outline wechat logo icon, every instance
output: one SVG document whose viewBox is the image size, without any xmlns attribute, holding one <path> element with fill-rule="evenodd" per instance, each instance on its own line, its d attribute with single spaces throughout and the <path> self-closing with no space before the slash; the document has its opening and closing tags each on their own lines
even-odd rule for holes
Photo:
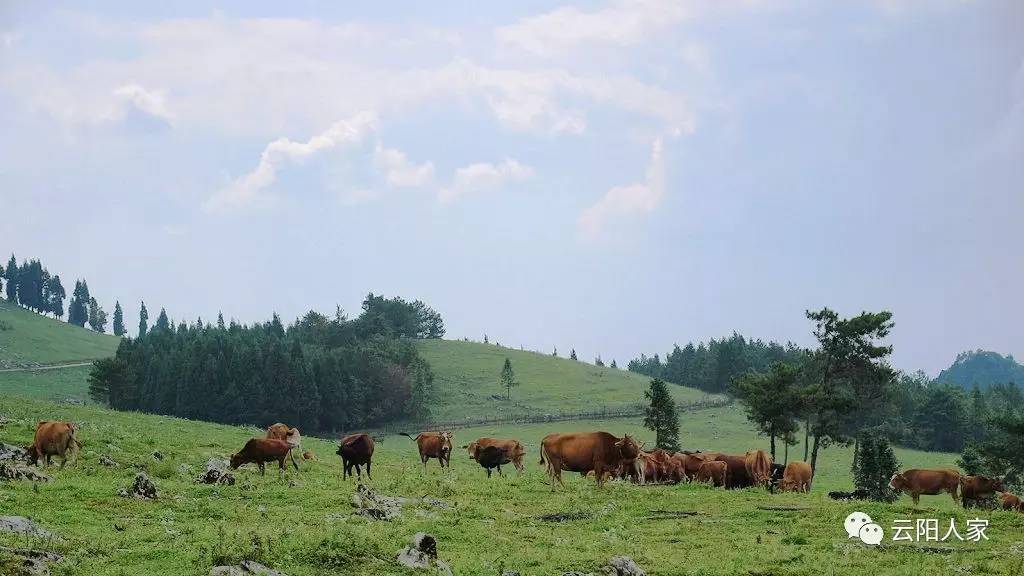
<svg viewBox="0 0 1024 576">
<path fill-rule="evenodd" d="M 879 544 L 882 540 L 884 536 L 883 529 L 866 514 L 862 512 L 856 511 L 847 516 L 844 522 L 844 526 L 849 538 L 857 538 L 866 544 L 874 546 Z"/>
</svg>

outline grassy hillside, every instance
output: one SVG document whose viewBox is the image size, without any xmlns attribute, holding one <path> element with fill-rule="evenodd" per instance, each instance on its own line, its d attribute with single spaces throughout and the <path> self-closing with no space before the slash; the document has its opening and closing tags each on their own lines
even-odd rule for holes
<svg viewBox="0 0 1024 576">
<path fill-rule="evenodd" d="M 25 310 L 4 300 L 0 300 L 0 368 L 22 367 L 87 361 L 110 356 L 116 351 L 120 339 L 113 336 L 100 334 Z"/>
<path fill-rule="evenodd" d="M 252 469 L 241 469 L 236 486 L 212 487 L 192 482 L 208 457 L 228 455 L 258 430 L 0 396 L 0 415 L 11 420 L 0 429 L 0 441 L 21 444 L 30 440 L 33 422 L 47 417 L 78 421 L 84 446 L 79 465 L 52 471 L 54 481 L 37 488 L 22 482 L 0 484 L 1 513 L 28 515 L 61 538 L 48 543 L 0 534 L 0 546 L 49 547 L 65 555 L 65 561 L 52 567 L 55 575 L 89 574 L 99 576 L 133 573 L 156 575 L 208 574 L 211 565 L 253 558 L 293 576 L 340 574 L 361 576 L 411 574 L 392 560 L 413 533 L 424 530 L 437 536 L 439 553 L 458 574 L 497 574 L 502 567 L 540 575 L 572 570 L 595 571 L 614 554 L 629 554 L 652 575 L 805 574 L 1019 574 L 1024 514 L 955 510 L 948 497 L 924 497 L 921 510 L 915 510 L 906 496 L 894 505 L 834 503 L 823 495 L 828 489 L 848 488 L 848 450 L 825 450 L 815 491 L 808 495 L 773 495 L 754 489 L 727 492 L 694 485 L 644 487 L 614 483 L 601 490 L 573 473 L 566 475 L 567 488 L 551 493 L 536 459 L 536 443 L 542 434 L 559 429 L 603 429 L 647 435 L 635 421 L 564 423 L 486 430 L 523 438 L 529 449 L 526 473 L 489 479 L 459 450 L 450 472 L 441 472 L 434 462 L 424 471 L 408 438 L 388 436 L 378 443 L 371 487 L 384 494 L 412 497 L 433 496 L 453 505 L 448 509 L 413 504 L 394 522 L 373 521 L 353 515 L 349 502 L 356 482 L 343 480 L 332 443 L 306 437 L 303 447 L 314 450 L 321 459 L 281 478 L 271 469 L 263 479 Z M 988 541 L 937 545 L 950 548 L 950 553 L 927 553 L 917 544 L 887 542 L 874 549 L 847 539 L 841 521 L 853 510 L 865 511 L 887 529 L 897 518 L 956 518 L 961 528 L 969 517 L 989 518 Z M 733 407 L 706 411 L 683 419 L 684 442 L 688 445 L 740 449 L 759 443 Z M 156 502 L 127 499 L 116 495 L 141 467 L 152 475 L 162 495 Z M 951 464 L 955 456 L 900 452 L 904 466 Z M 558 524 L 537 519 L 537 515 L 578 511 L 590 516 Z M 656 510 L 697 512 L 685 518 L 652 519 Z M 100 454 L 109 454 L 122 465 L 110 469 L 97 464 Z M 757 506 L 784 504 L 806 507 L 795 511 L 761 510 Z M 485 430 L 458 431 L 459 444 Z M 158 464 L 150 454 L 161 450 L 166 459 Z M 6 562 L 0 552 L 0 574 Z"/>
<path fill-rule="evenodd" d="M 88 401 L 88 386 L 87 379 L 92 366 L 75 366 L 49 370 L 32 370 L 5 372 L 0 372 L 0 394 L 7 394 L 61 402 L 69 402 L 82 403 Z"/>
<path fill-rule="evenodd" d="M 433 409 L 435 420 L 452 421 L 468 417 L 554 414 L 564 412 L 598 411 L 604 408 L 620 408 L 645 401 L 642 393 L 648 388 L 649 378 L 620 369 L 613 369 L 543 354 L 472 342 L 444 340 L 426 340 L 418 343 L 419 352 L 430 362 L 435 374 L 435 388 L 438 392 L 438 403 Z M 503 399 L 505 391 L 498 384 L 505 357 L 511 361 L 519 386 L 513 388 L 511 401 Z M 670 385 L 673 396 L 682 404 L 712 397 L 698 390 Z"/>
</svg>

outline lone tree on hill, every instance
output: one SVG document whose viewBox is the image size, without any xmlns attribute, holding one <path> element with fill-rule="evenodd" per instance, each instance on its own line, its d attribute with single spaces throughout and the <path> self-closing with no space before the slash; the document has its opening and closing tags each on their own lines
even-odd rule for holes
<svg viewBox="0 0 1024 576">
<path fill-rule="evenodd" d="M 115 307 L 113 315 L 113 325 L 112 327 L 114 335 L 119 337 L 123 336 L 126 332 L 124 325 L 123 311 L 118 301 L 115 301 Z"/>
<path fill-rule="evenodd" d="M 512 388 L 519 385 L 519 381 L 516 381 L 513 369 L 510 360 L 506 357 L 500 377 L 501 386 L 506 389 L 506 398 L 510 400 Z"/>
<path fill-rule="evenodd" d="M 675 403 L 670 394 L 665 383 L 661 379 L 655 378 L 651 380 L 649 391 L 645 391 L 645 398 L 651 403 L 645 411 L 644 426 L 656 433 L 656 447 L 674 452 L 679 450 L 679 426 Z"/>
<path fill-rule="evenodd" d="M 894 502 L 900 494 L 889 487 L 890 478 L 898 471 L 899 464 L 886 437 L 876 430 L 864 430 L 859 435 L 852 470 L 856 489 L 866 491 L 870 499 L 878 501 Z"/>
<path fill-rule="evenodd" d="M 139 318 L 138 337 L 141 338 L 146 335 L 148 328 L 148 312 L 144 303 L 142 300 L 140 309 Z"/>
<path fill-rule="evenodd" d="M 571 350 L 569 358 L 572 360 L 578 360 L 576 353 L 574 348 Z"/>
</svg>

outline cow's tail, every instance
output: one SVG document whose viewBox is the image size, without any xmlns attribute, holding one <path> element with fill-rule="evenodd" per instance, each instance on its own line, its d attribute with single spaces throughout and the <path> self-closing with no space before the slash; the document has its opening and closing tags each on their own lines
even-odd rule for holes
<svg viewBox="0 0 1024 576">
<path fill-rule="evenodd" d="M 415 437 L 409 434 L 404 432 L 400 432 L 399 435 L 405 436 L 409 438 L 411 440 L 415 441 L 417 437 Z"/>
<path fill-rule="evenodd" d="M 540 447 L 539 453 L 540 453 L 539 465 L 545 465 L 546 447 L 542 440 Z M 550 461 L 550 456 L 547 460 Z"/>
</svg>

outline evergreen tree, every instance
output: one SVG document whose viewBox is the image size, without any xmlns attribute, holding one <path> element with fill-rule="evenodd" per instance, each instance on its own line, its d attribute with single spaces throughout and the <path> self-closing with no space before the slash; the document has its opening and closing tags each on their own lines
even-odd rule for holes
<svg viewBox="0 0 1024 576">
<path fill-rule="evenodd" d="M 573 349 L 572 347 L 569 358 L 572 360 L 578 360 L 574 347 Z"/>
<path fill-rule="evenodd" d="M 63 317 L 65 312 L 64 307 L 64 300 L 66 297 L 66 293 L 61 281 L 59 275 L 55 275 L 47 281 L 46 289 L 48 305 L 47 308 L 50 313 L 54 314 L 55 319 Z"/>
<path fill-rule="evenodd" d="M 172 326 L 164 308 L 161 308 L 160 312 L 156 321 L 154 325 L 153 330 L 155 332 L 157 331 L 168 332 L 172 331 Z"/>
<path fill-rule="evenodd" d="M 557 346 L 553 348 L 552 356 L 554 357 L 558 357 L 558 355 Z"/>
<path fill-rule="evenodd" d="M 899 498 L 899 492 L 889 488 L 890 479 L 899 470 L 899 464 L 886 437 L 876 430 L 864 430 L 858 436 L 857 447 L 854 457 L 854 463 L 852 469 L 856 489 L 866 491 L 871 500 L 887 502 L 892 502 Z"/>
<path fill-rule="evenodd" d="M 144 300 L 140 304 L 139 322 L 138 331 L 138 337 L 141 338 L 145 336 L 147 332 L 148 328 L 148 312 L 145 305 Z"/>
<path fill-rule="evenodd" d="M 656 446 L 665 450 L 674 452 L 679 450 L 679 426 L 675 403 L 668 391 L 666 384 L 657 377 L 651 380 L 649 391 L 645 391 L 645 398 L 651 403 L 645 410 L 644 427 L 656 432 Z"/>
<path fill-rule="evenodd" d="M 112 327 L 114 335 L 122 338 L 126 333 L 123 316 L 123 311 L 118 301 L 115 301 L 115 307 L 113 315 L 113 322 Z"/>
<path fill-rule="evenodd" d="M 18 274 L 19 270 L 16 259 L 14 254 L 12 254 L 5 269 L 6 286 L 5 287 L 7 301 L 16 304 L 18 287 Z"/>
<path fill-rule="evenodd" d="M 605 366 L 599 354 L 595 359 L 595 365 L 601 367 Z"/>
<path fill-rule="evenodd" d="M 773 461 L 776 457 L 776 438 L 791 439 L 799 428 L 797 417 L 800 412 L 800 396 L 798 388 L 800 372 L 799 367 L 777 361 L 772 365 L 768 372 L 762 373 L 751 372 L 735 379 L 731 386 L 730 391 L 745 407 L 748 420 L 757 426 L 761 433 L 770 436 L 770 450 Z"/>
<path fill-rule="evenodd" d="M 519 384 L 516 380 L 512 366 L 509 358 L 506 356 L 500 377 L 501 386 L 506 390 L 506 397 L 509 401 L 511 397 L 511 389 Z"/>
<path fill-rule="evenodd" d="M 217 327 L 220 331 L 225 329 L 225 323 L 224 318 L 222 312 L 218 312 L 217 323 Z"/>
<path fill-rule="evenodd" d="M 107 321 L 107 314 L 98 303 L 94 297 L 90 297 L 88 312 L 88 319 L 90 327 L 93 330 L 100 333 L 105 333 Z"/>
<path fill-rule="evenodd" d="M 75 287 L 68 308 L 68 323 L 82 327 L 89 321 L 89 309 L 90 297 L 87 285 L 84 280 L 76 280 Z"/>
<path fill-rule="evenodd" d="M 484 344 L 488 344 L 489 343 L 487 334 L 484 334 L 483 342 Z"/>
<path fill-rule="evenodd" d="M 614 369 L 618 369 L 618 367 L 615 359 L 613 359 L 610 365 L 610 368 Z"/>
</svg>

